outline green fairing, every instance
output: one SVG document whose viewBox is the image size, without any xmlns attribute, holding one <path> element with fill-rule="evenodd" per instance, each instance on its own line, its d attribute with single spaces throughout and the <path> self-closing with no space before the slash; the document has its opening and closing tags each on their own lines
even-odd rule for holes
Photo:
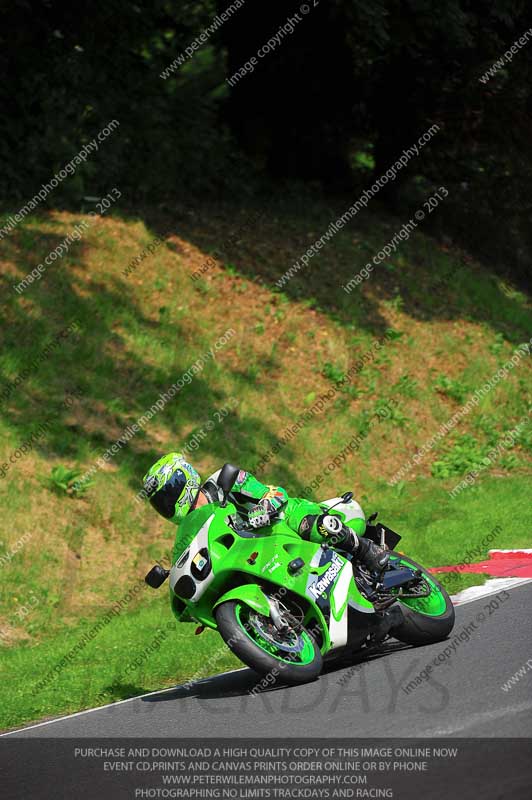
<svg viewBox="0 0 532 800">
<path fill-rule="evenodd" d="M 213 577 L 207 588 L 197 602 L 187 601 L 179 608 L 172 602 L 172 610 L 180 621 L 193 619 L 208 627 L 217 628 L 214 610 L 223 600 L 239 599 L 260 613 L 267 612 L 263 602 L 264 594 L 257 584 L 269 584 L 281 601 L 288 591 L 305 599 L 308 617 L 317 621 L 323 633 L 322 651 L 326 652 L 331 646 L 327 623 L 311 592 L 307 590 L 308 571 L 303 570 L 291 576 L 287 565 L 298 556 L 308 565 L 316 554 L 323 552 L 316 544 L 323 541 L 318 533 L 316 541 L 305 541 L 282 519 L 250 536 L 239 536 L 227 525 L 227 518 L 237 513 L 236 507 L 230 503 L 223 509 L 216 502 L 189 513 L 179 526 L 173 553 L 172 564 L 179 560 L 203 527 L 208 525 L 208 548 L 211 559 Z M 321 513 L 321 506 L 304 500 L 290 500 L 285 511 L 294 525 L 307 514 Z M 373 612 L 373 607 L 360 593 L 352 579 L 343 602 L 343 608 L 351 599 L 357 608 Z M 327 572 L 330 562 L 312 569 L 312 578 L 317 580 Z M 241 575 L 242 586 L 226 590 L 226 583 L 234 580 Z M 337 557 L 352 572 L 351 563 L 338 554 Z M 247 563 L 254 552 L 258 555 L 254 564 Z"/>
<path fill-rule="evenodd" d="M 294 532 L 299 534 L 301 523 L 306 516 L 319 516 L 326 509 L 319 504 L 303 499 L 289 497 L 285 489 L 264 484 L 249 472 L 241 471 L 232 489 L 231 498 L 237 509 L 248 510 L 255 505 L 268 500 L 276 510 L 281 510 L 284 515 L 285 522 Z M 346 521 L 344 515 L 334 509 L 333 512 L 342 518 L 346 525 L 352 529 L 360 536 L 364 534 L 366 525 L 364 519 L 358 518 Z M 316 543 L 321 543 L 323 538 L 317 529 L 316 521 L 314 521 L 309 536 L 305 537 Z M 178 521 L 178 525 L 184 524 Z"/>
<path fill-rule="evenodd" d="M 189 513 L 181 523 L 177 527 L 172 556 L 172 564 L 174 564 L 179 556 L 191 542 L 196 535 L 198 530 L 213 513 L 213 504 L 209 504 Z"/>
<path fill-rule="evenodd" d="M 232 589 L 221 596 L 214 605 L 215 608 L 222 603 L 231 600 L 240 600 L 247 605 L 256 611 L 266 616 L 269 614 L 269 604 L 267 599 L 260 587 L 255 584 L 249 584 Z"/>
<path fill-rule="evenodd" d="M 361 592 L 355 578 L 352 562 L 346 555 L 332 549 L 313 525 L 301 525 L 307 517 L 315 518 L 328 510 L 326 505 L 287 496 L 283 490 L 265 486 L 242 471 L 229 497 L 240 502 L 228 502 L 224 508 L 218 499 L 188 513 L 178 526 L 169 579 L 172 611 L 179 621 L 194 622 L 220 631 L 229 647 L 246 663 L 265 675 L 274 663 L 293 670 L 291 680 L 304 680 L 307 670 L 320 669 L 322 656 L 339 648 L 349 647 L 359 651 L 383 625 L 383 616 Z M 267 526 L 255 530 L 244 524 L 243 507 L 253 507 L 266 493 L 273 497 L 282 494 L 284 505 L 281 513 Z M 399 601 L 424 616 L 437 619 L 446 615 L 446 600 L 429 575 L 430 595 Z M 348 504 L 330 510 L 361 537 L 367 526 L 357 504 Z M 279 614 L 297 615 L 295 625 L 289 626 L 288 645 Z M 401 568 L 401 561 L 395 557 L 391 563 Z M 240 633 L 235 636 L 235 624 Z"/>
<path fill-rule="evenodd" d="M 305 517 L 310 515 L 317 516 L 324 513 L 325 508 L 318 504 L 304 499 L 293 498 L 289 499 L 284 511 L 286 524 L 292 529 L 298 533 L 301 523 Z M 349 527 L 359 535 L 363 535 L 365 531 L 366 525 L 365 520 L 360 518 L 346 520 L 344 514 L 340 513 L 337 509 L 333 509 L 331 513 L 338 515 L 345 523 Z M 313 523 L 310 533 L 310 542 L 322 544 L 323 538 L 317 529 L 316 521 Z"/>
</svg>

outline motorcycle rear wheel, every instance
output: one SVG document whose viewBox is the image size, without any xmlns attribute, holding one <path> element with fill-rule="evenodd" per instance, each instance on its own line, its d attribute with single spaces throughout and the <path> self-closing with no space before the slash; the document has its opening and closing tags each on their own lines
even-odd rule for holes
<svg viewBox="0 0 532 800">
<path fill-rule="evenodd" d="M 403 565 L 420 571 L 431 590 L 430 596 L 426 597 L 407 599 L 398 602 L 403 613 L 404 621 L 393 629 L 392 635 L 400 641 L 411 645 L 422 645 L 434 643 L 446 639 L 454 627 L 455 619 L 455 611 L 451 600 L 446 590 L 429 571 L 406 556 L 392 551 L 391 557 L 398 560 Z"/>
</svg>

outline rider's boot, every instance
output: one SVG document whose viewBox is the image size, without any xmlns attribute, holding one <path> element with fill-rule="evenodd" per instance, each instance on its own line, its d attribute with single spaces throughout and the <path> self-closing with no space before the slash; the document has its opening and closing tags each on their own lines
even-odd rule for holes
<svg viewBox="0 0 532 800">
<path fill-rule="evenodd" d="M 358 548 L 355 554 L 360 563 L 364 566 L 371 572 L 382 572 L 386 567 L 390 558 L 390 554 L 383 548 L 379 546 L 369 539 L 356 537 L 358 538 Z"/>
<path fill-rule="evenodd" d="M 318 518 L 317 527 L 320 534 L 325 537 L 330 545 L 346 551 L 353 554 L 358 562 L 367 568 L 370 573 L 382 573 L 388 563 L 390 556 L 388 552 L 369 539 L 358 537 L 354 531 L 345 525 L 337 516 L 325 514 Z"/>
</svg>

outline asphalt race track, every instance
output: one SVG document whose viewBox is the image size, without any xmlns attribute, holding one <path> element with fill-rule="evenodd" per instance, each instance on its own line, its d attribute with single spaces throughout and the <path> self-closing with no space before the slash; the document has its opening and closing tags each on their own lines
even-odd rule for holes
<svg viewBox="0 0 532 800">
<path fill-rule="evenodd" d="M 456 626 L 449 641 L 415 649 L 392 640 L 380 652 L 359 663 L 327 664 L 323 675 L 313 683 L 297 687 L 268 689 L 257 696 L 248 694 L 259 679 L 250 669 L 244 669 L 203 680 L 189 687 L 177 687 L 20 730 L 6 735 L 32 737 L 278 737 L 353 737 L 532 737 L 532 669 L 505 693 L 500 687 L 532 657 L 532 582 L 511 589 L 507 596 L 503 592 L 456 607 Z M 456 646 L 449 656 L 443 655 L 429 677 L 407 693 L 403 688 L 454 642 Z"/>
</svg>

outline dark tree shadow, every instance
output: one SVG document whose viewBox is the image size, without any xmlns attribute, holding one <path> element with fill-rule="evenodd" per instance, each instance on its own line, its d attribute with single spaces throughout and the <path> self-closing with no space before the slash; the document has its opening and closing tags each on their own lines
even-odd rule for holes
<svg viewBox="0 0 532 800">
<path fill-rule="evenodd" d="M 425 217 L 409 240 L 400 241 L 392 255 L 377 266 L 373 264 L 370 277 L 348 293 L 343 289 L 403 227 L 414 215 L 412 210 L 393 214 L 375 196 L 366 210 L 362 209 L 288 280 L 281 287 L 276 284 L 283 276 L 358 198 L 367 186 L 362 183 L 352 194 L 322 195 L 316 186 L 300 186 L 299 193 L 280 187 L 278 196 L 248 200 L 245 207 L 225 201 L 221 212 L 219 202 L 202 202 L 201 207 L 166 211 L 143 209 L 142 216 L 147 226 L 159 234 L 170 231 L 252 281 L 282 292 L 291 300 L 306 302 L 350 329 L 366 331 L 378 337 L 389 326 L 378 307 L 384 299 L 417 321 L 471 321 L 488 325 L 514 345 L 524 341 L 529 324 L 514 293 L 505 291 L 500 281 L 487 265 L 478 263 L 465 251 L 450 245 L 450 239 L 440 232 L 425 208 Z"/>
<path fill-rule="evenodd" d="M 193 697 L 202 700 L 212 700 L 227 697 L 238 697 L 248 695 L 260 683 L 261 677 L 251 669 L 247 668 L 241 670 L 224 673 L 196 681 L 190 684 L 181 685 L 141 698 L 142 702 L 151 703 L 174 701 Z M 405 649 L 411 649 L 411 646 L 396 642 L 390 642 L 375 650 L 355 653 L 345 653 L 325 661 L 321 676 L 328 675 L 333 676 L 349 667 L 356 668 L 388 656 Z M 279 682 L 260 690 L 259 694 L 267 694 L 273 692 L 278 692 L 291 688 L 287 685 Z"/>
<path fill-rule="evenodd" d="M 40 451 L 45 457 L 74 459 L 87 470 L 101 454 L 115 443 L 128 426 L 136 422 L 203 352 L 199 343 L 195 354 L 185 354 L 179 343 L 190 339 L 189 318 L 168 325 L 162 309 L 159 319 L 146 317 L 138 301 L 135 286 L 121 276 L 110 275 L 104 284 L 89 273 L 84 240 L 72 244 L 68 254 L 74 266 L 51 265 L 41 279 L 29 285 L 19 296 L 13 287 L 64 240 L 64 232 L 54 232 L 55 223 L 48 220 L 42 233 L 20 226 L 2 243 L 8 267 L 0 275 L 0 286 L 4 300 L 0 314 L 2 351 L 9 354 L 9 379 L 3 374 L 0 392 L 9 392 L 0 404 L 4 417 L 21 443 L 28 441 L 40 424 L 46 424 L 46 435 L 32 443 L 31 449 Z M 183 431 L 198 426 L 227 401 L 225 393 L 208 380 L 208 364 L 157 413 L 157 420 L 175 430 L 175 449 L 183 444 Z M 226 460 L 239 463 L 243 453 L 258 458 L 262 452 L 253 452 L 253 440 L 265 441 L 270 448 L 277 440 L 278 430 L 269 427 L 259 415 L 250 410 L 242 420 L 229 416 L 224 422 L 224 431 L 230 436 L 209 436 L 209 451 L 213 470 Z M 163 453 L 151 434 L 153 419 L 111 458 L 114 464 L 125 470 L 132 492 L 137 494 L 144 471 Z M 171 354 L 169 367 L 161 368 L 130 344 L 136 339 L 147 341 Z M 236 387 L 252 380 L 241 364 L 226 368 Z M 287 466 L 286 475 L 296 492 L 303 488 Z M 56 337 L 73 321 L 78 327 L 60 340 Z M 9 387 L 14 375 L 25 377 L 13 391 Z M 293 460 L 292 447 L 286 444 L 287 465 Z M 214 343 L 215 332 L 205 339 L 205 350 Z M 16 480 L 16 464 L 7 475 L 7 481 Z M 45 355 L 47 345 L 60 342 Z"/>
</svg>

